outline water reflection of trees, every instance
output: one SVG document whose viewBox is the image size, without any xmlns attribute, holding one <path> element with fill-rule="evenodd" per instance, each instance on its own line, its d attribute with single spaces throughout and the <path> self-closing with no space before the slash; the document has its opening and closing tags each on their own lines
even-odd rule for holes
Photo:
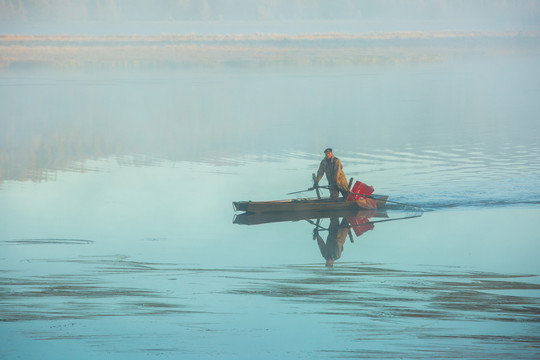
<svg viewBox="0 0 540 360">
<path fill-rule="evenodd" d="M 34 130 L 30 127 L 26 136 L 15 131 L 9 131 L 1 135 L 0 150 L 0 180 L 42 181 L 53 176 L 56 170 L 70 170 L 83 172 L 87 170 L 84 165 L 85 160 L 98 159 L 116 154 L 121 151 L 122 145 L 111 141 L 82 123 L 75 121 L 71 127 L 61 129 L 57 128 L 41 131 Z"/>
</svg>

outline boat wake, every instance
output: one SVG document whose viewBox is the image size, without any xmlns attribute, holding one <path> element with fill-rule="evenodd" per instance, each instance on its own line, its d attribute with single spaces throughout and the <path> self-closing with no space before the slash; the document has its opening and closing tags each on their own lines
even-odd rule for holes
<svg viewBox="0 0 540 360">
<path fill-rule="evenodd" d="M 420 209 L 423 211 L 434 211 L 461 208 L 473 208 L 477 209 L 488 208 L 513 207 L 522 206 L 536 206 L 540 205 L 540 200 L 531 200 L 527 199 L 519 200 L 504 200 L 500 199 L 486 200 L 465 199 L 467 200 L 448 199 L 448 200 L 416 201 L 414 206 L 410 205 L 387 204 L 387 209 L 396 210 L 414 211 L 416 209 Z"/>
</svg>

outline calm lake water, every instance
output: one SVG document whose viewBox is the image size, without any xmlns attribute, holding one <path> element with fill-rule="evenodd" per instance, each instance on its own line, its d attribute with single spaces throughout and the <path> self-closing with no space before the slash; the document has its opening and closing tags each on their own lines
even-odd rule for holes
<svg viewBox="0 0 540 360">
<path fill-rule="evenodd" d="M 185 358 L 190 359 L 405 358 L 538 359 L 540 355 L 540 101 L 539 56 L 508 55 L 485 57 L 477 55 L 454 60 L 345 66 L 236 68 L 226 67 L 162 70 L 55 71 L 28 69 L 2 70 L 0 84 L 0 356 L 5 359 Z M 313 225 L 304 220 L 250 226 L 233 224 L 232 201 L 285 199 L 290 192 L 307 188 L 326 147 L 330 146 L 343 163 L 345 174 L 375 187 L 375 193 L 390 195 L 390 200 L 416 205 L 426 210 L 421 217 L 375 224 L 373 229 L 345 243 L 341 258 L 329 269 L 313 236 Z M 411 215 L 411 209 L 388 210 L 389 219 Z"/>
</svg>

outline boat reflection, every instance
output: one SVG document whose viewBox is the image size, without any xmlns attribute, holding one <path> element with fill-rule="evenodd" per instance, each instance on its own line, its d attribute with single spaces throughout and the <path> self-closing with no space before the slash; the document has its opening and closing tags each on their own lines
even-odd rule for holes
<svg viewBox="0 0 540 360">
<path fill-rule="evenodd" d="M 340 258 L 347 238 L 354 244 L 354 237 L 360 237 L 365 233 L 374 229 L 376 223 L 408 219 L 414 218 L 422 216 L 423 212 L 408 213 L 403 216 L 390 218 L 385 208 L 381 209 L 363 210 L 323 211 L 299 212 L 245 212 L 234 216 L 233 223 L 240 225 L 257 225 L 281 222 L 289 222 L 306 221 L 314 226 L 313 233 L 313 239 L 316 240 L 322 256 L 325 259 L 327 267 L 332 267 L 335 261 Z M 329 218 L 329 224 L 326 228 L 322 222 Z"/>
<path fill-rule="evenodd" d="M 353 209 L 318 211 L 280 211 L 258 212 L 243 212 L 234 216 L 233 223 L 241 225 L 256 225 L 280 222 L 291 222 L 307 220 L 307 221 L 321 219 L 336 217 L 347 217 L 352 219 L 356 217 L 363 218 L 380 217 L 387 218 L 388 216 L 385 209 L 363 210 Z"/>
</svg>

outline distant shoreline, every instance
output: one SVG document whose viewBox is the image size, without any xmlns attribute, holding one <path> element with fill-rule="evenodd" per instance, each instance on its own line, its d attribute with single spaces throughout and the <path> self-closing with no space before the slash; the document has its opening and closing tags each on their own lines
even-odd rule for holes
<svg viewBox="0 0 540 360">
<path fill-rule="evenodd" d="M 49 35 L 0 35 L 0 68 L 15 68 L 42 67 L 62 69 L 105 68 L 203 67 L 214 66 L 246 66 L 250 67 L 285 66 L 301 67 L 393 63 L 438 62 L 457 57 L 473 55 L 504 56 L 518 53 L 531 54 L 540 54 L 540 32 L 520 32 L 445 31 L 441 32 L 392 32 L 351 34 L 347 33 L 280 34 L 214 35 L 182 34 L 165 34 L 158 36 L 133 35 L 129 36 Z"/>
<path fill-rule="evenodd" d="M 28 35 L 6 34 L 0 35 L 0 44 L 8 42 L 51 41 L 94 42 L 134 42 L 193 41 L 240 41 L 291 40 L 295 41 L 310 40 L 361 40 L 434 39 L 456 39 L 479 38 L 540 38 L 540 31 L 531 31 L 527 32 L 517 31 L 492 32 L 488 31 L 438 31 L 434 32 L 418 31 L 394 31 L 389 32 L 345 33 L 338 32 L 294 34 L 272 33 L 232 34 L 214 34 L 210 35 L 193 33 L 185 34 L 139 35 L 104 35 L 100 36 L 90 35 Z"/>
</svg>

